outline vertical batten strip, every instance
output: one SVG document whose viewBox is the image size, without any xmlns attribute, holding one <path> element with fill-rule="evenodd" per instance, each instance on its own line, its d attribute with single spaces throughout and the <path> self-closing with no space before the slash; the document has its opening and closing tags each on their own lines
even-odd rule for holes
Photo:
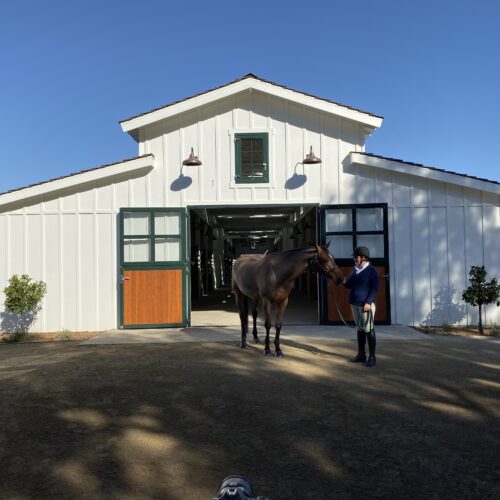
<svg viewBox="0 0 500 500">
<path fill-rule="evenodd" d="M 63 327 L 64 317 L 64 279 L 63 275 L 64 269 L 63 237 L 63 230 L 62 207 L 62 202 L 61 198 L 58 198 L 58 213 L 59 233 L 58 235 L 59 239 L 58 243 L 59 249 L 59 292 L 59 321 L 58 328 L 60 331 Z"/>
<path fill-rule="evenodd" d="M 111 256 L 110 275 L 111 291 L 113 310 L 113 315 L 114 321 L 116 321 L 118 310 L 118 299 L 116 291 L 119 287 L 117 285 L 119 270 L 119 262 L 117 252 L 117 212 L 113 211 L 111 215 Z M 116 196 L 115 183 L 112 186 L 112 206 L 115 206 L 116 200 Z"/>
<path fill-rule="evenodd" d="M 147 175 L 145 180 L 146 202 L 146 206 L 149 207 L 151 206 L 151 175 Z M 145 141 L 146 149 L 146 151 L 149 155 L 150 151 L 150 140 Z M 114 182 L 113 185 L 113 192 L 112 196 L 113 200 L 112 207 L 114 206 Z"/>
<path fill-rule="evenodd" d="M 216 194 L 216 202 L 220 201 L 220 181 L 221 183 L 220 174 L 220 132 L 219 130 L 220 126 L 219 115 L 217 114 L 215 118 L 215 162 Z"/>
<path fill-rule="evenodd" d="M 168 206 L 168 192 L 169 186 L 168 184 L 169 180 L 168 176 L 167 159 L 167 135 L 163 134 L 161 139 L 162 151 L 162 163 L 161 167 L 163 172 L 163 194 L 162 192 L 163 200 L 163 205 L 164 207 Z"/>
<path fill-rule="evenodd" d="M 80 331 L 82 327 L 81 322 L 81 274 L 82 276 L 81 267 L 81 245 L 82 241 L 81 228 L 80 199 L 80 195 L 78 192 L 76 195 L 76 225 L 77 225 L 75 234 L 76 244 L 76 305 L 76 330 Z"/>
<path fill-rule="evenodd" d="M 275 187 L 277 171 L 276 170 L 276 142 L 275 135 L 269 134 L 268 151 L 268 163 L 269 183 Z M 269 186 L 267 189 L 268 192 L 267 199 L 274 202 L 275 195 L 275 191 Z M 270 132 L 273 128 L 273 124 L 272 119 L 268 113 L 267 120 L 267 127 Z M 270 109 L 270 99 L 267 95 L 267 108 Z"/>
<path fill-rule="evenodd" d="M 197 153 L 199 158 L 202 158 L 202 162 L 204 157 L 203 152 L 203 126 L 200 115 L 200 111 L 198 111 L 197 116 L 197 125 L 198 145 L 198 149 Z M 204 193 L 203 189 L 204 181 L 203 182 L 204 176 L 204 170 L 202 166 L 198 166 L 198 200 L 203 201 L 204 199 Z"/>
<path fill-rule="evenodd" d="M 284 140 L 285 144 L 285 156 L 286 166 L 285 164 L 286 178 L 289 179 L 293 175 L 290 171 L 290 149 L 289 124 L 287 120 L 285 123 L 285 136 Z M 285 193 L 286 200 L 289 201 L 290 197 L 290 190 L 286 188 Z"/>
<path fill-rule="evenodd" d="M 178 164 L 182 166 L 184 146 L 184 129 L 182 126 L 182 115 L 180 115 L 179 119 L 180 127 L 179 125 L 178 136 Z M 180 191 L 180 206 L 185 206 L 184 195 L 184 191 L 182 188 Z"/>
<path fill-rule="evenodd" d="M 99 234 L 98 229 L 97 201 L 97 192 L 95 188 L 93 191 L 93 196 L 94 200 L 93 204 L 94 214 L 93 212 L 94 222 L 94 255 L 95 275 L 96 291 L 95 295 L 96 305 L 97 330 L 98 330 L 101 323 L 99 302 L 100 298 L 101 283 L 99 279 L 99 270 L 98 235 Z M 130 179 L 128 185 L 130 191 Z"/>
<path fill-rule="evenodd" d="M 27 253 L 28 243 L 28 233 L 27 222 L 26 207 L 23 207 L 23 217 L 22 215 L 23 224 L 23 272 L 27 274 L 28 274 L 28 263 L 27 265 L 28 257 Z"/>
<path fill-rule="evenodd" d="M 320 190 L 319 194 L 320 200 L 320 204 L 325 202 L 324 178 L 324 174 L 326 158 L 325 154 L 326 152 L 324 134 L 324 127 L 325 129 L 324 120 L 324 114 L 320 113 L 319 117 L 320 123 L 320 157 L 322 159 L 322 163 L 319 165 L 320 173 Z"/>
</svg>

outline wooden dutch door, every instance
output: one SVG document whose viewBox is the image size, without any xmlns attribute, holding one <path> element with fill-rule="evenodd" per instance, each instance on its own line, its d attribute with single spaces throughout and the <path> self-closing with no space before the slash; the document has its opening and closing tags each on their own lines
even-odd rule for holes
<svg viewBox="0 0 500 500">
<path fill-rule="evenodd" d="M 368 247 L 370 254 L 370 261 L 377 271 L 379 278 L 379 289 L 376 300 L 377 311 L 375 317 L 375 322 L 381 324 L 391 324 L 389 282 L 388 227 L 387 204 L 359 204 L 357 205 L 329 205 L 320 207 L 318 226 L 320 230 L 320 238 L 323 243 L 331 242 L 329 247 L 344 276 L 348 276 L 353 268 L 353 261 L 352 254 L 355 247 L 362 246 Z M 352 315 L 348 301 L 349 290 L 341 285 L 335 285 L 330 281 L 322 280 L 321 323 L 342 324 L 342 318 L 352 323 Z"/>
<path fill-rule="evenodd" d="M 187 219 L 185 209 L 171 209 L 159 208 L 135 209 L 122 208 L 120 212 L 120 314 L 119 323 L 121 328 L 145 328 L 186 326 L 188 322 L 187 305 L 188 292 L 187 231 Z"/>
</svg>

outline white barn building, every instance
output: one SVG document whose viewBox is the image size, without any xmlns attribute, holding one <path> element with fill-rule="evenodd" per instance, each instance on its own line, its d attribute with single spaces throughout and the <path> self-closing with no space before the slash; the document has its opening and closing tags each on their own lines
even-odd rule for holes
<svg viewBox="0 0 500 500">
<path fill-rule="evenodd" d="M 410 325 L 456 323 L 477 325 L 477 308 L 468 307 L 461 299 L 471 265 L 485 265 L 490 277 L 500 277 L 500 183 L 366 153 L 364 140 L 382 124 L 382 117 L 272 83 L 250 74 L 234 82 L 120 122 L 123 130 L 138 143 L 138 157 L 0 194 L 0 291 L 12 274 L 28 273 L 33 279 L 45 281 L 48 289 L 40 315 L 30 331 L 94 331 L 120 327 L 157 327 L 189 325 L 191 311 L 199 297 L 229 284 L 231 261 L 241 253 L 292 248 L 314 242 L 332 242 L 330 246 L 340 267 L 350 268 L 353 246 L 368 245 L 381 278 L 377 316 L 379 322 Z M 299 280 L 298 291 L 317 301 L 317 322 L 335 324 L 340 320 L 333 298 L 346 310 L 346 294 L 342 288 L 329 287 L 309 273 Z M 486 323 L 500 323 L 499 307 L 486 307 Z M 9 317 L 3 310 L 3 296 L 0 292 L 1 329 L 7 330 Z M 202 165 L 182 165 L 193 150 Z M 312 150 L 322 163 L 309 164 L 302 161 Z"/>
</svg>

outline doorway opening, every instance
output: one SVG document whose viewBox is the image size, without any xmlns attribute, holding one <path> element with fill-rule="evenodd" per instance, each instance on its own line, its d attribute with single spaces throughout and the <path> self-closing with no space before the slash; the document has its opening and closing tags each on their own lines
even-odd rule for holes
<svg viewBox="0 0 500 500">
<path fill-rule="evenodd" d="M 233 263 L 241 254 L 273 252 L 303 247 L 318 242 L 317 205 L 282 205 L 278 206 L 257 206 L 189 207 L 191 263 L 191 326 L 239 326 L 239 317 L 234 297 L 231 291 L 231 276 Z M 319 309 L 319 288 L 318 275 L 307 270 L 296 282 L 290 298 L 285 317 L 285 324 L 318 324 L 320 320 Z"/>
</svg>

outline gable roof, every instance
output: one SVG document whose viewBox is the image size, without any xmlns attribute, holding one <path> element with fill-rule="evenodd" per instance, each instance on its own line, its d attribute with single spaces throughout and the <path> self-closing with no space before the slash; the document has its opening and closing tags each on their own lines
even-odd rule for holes
<svg viewBox="0 0 500 500">
<path fill-rule="evenodd" d="M 153 167 L 154 156 L 149 154 L 123 160 L 122 161 L 88 169 L 34 184 L 0 193 L 0 210 L 7 206 L 22 200 L 24 202 L 28 200 L 42 197 L 53 192 L 59 191 L 63 192 L 76 186 L 89 185 L 96 182 L 102 182 L 108 180 L 112 183 L 111 177 L 124 176 L 132 176 L 133 173 L 148 173 Z"/>
<path fill-rule="evenodd" d="M 445 182 L 470 188 L 477 189 L 497 194 L 500 194 L 500 182 L 459 173 L 425 165 L 419 163 L 409 162 L 399 159 L 391 158 L 364 152 L 350 152 L 350 160 L 352 164 L 374 167 L 427 178 L 434 180 Z"/>
<path fill-rule="evenodd" d="M 377 128 L 381 126 L 383 117 L 298 90 L 261 78 L 251 73 L 240 78 L 223 85 L 171 103 L 138 115 L 120 121 L 123 131 L 128 133 L 137 139 L 136 130 L 160 120 L 166 119 L 188 111 L 195 108 L 230 96 L 248 90 L 255 90 L 307 106 L 361 123 L 372 128 Z"/>
</svg>

